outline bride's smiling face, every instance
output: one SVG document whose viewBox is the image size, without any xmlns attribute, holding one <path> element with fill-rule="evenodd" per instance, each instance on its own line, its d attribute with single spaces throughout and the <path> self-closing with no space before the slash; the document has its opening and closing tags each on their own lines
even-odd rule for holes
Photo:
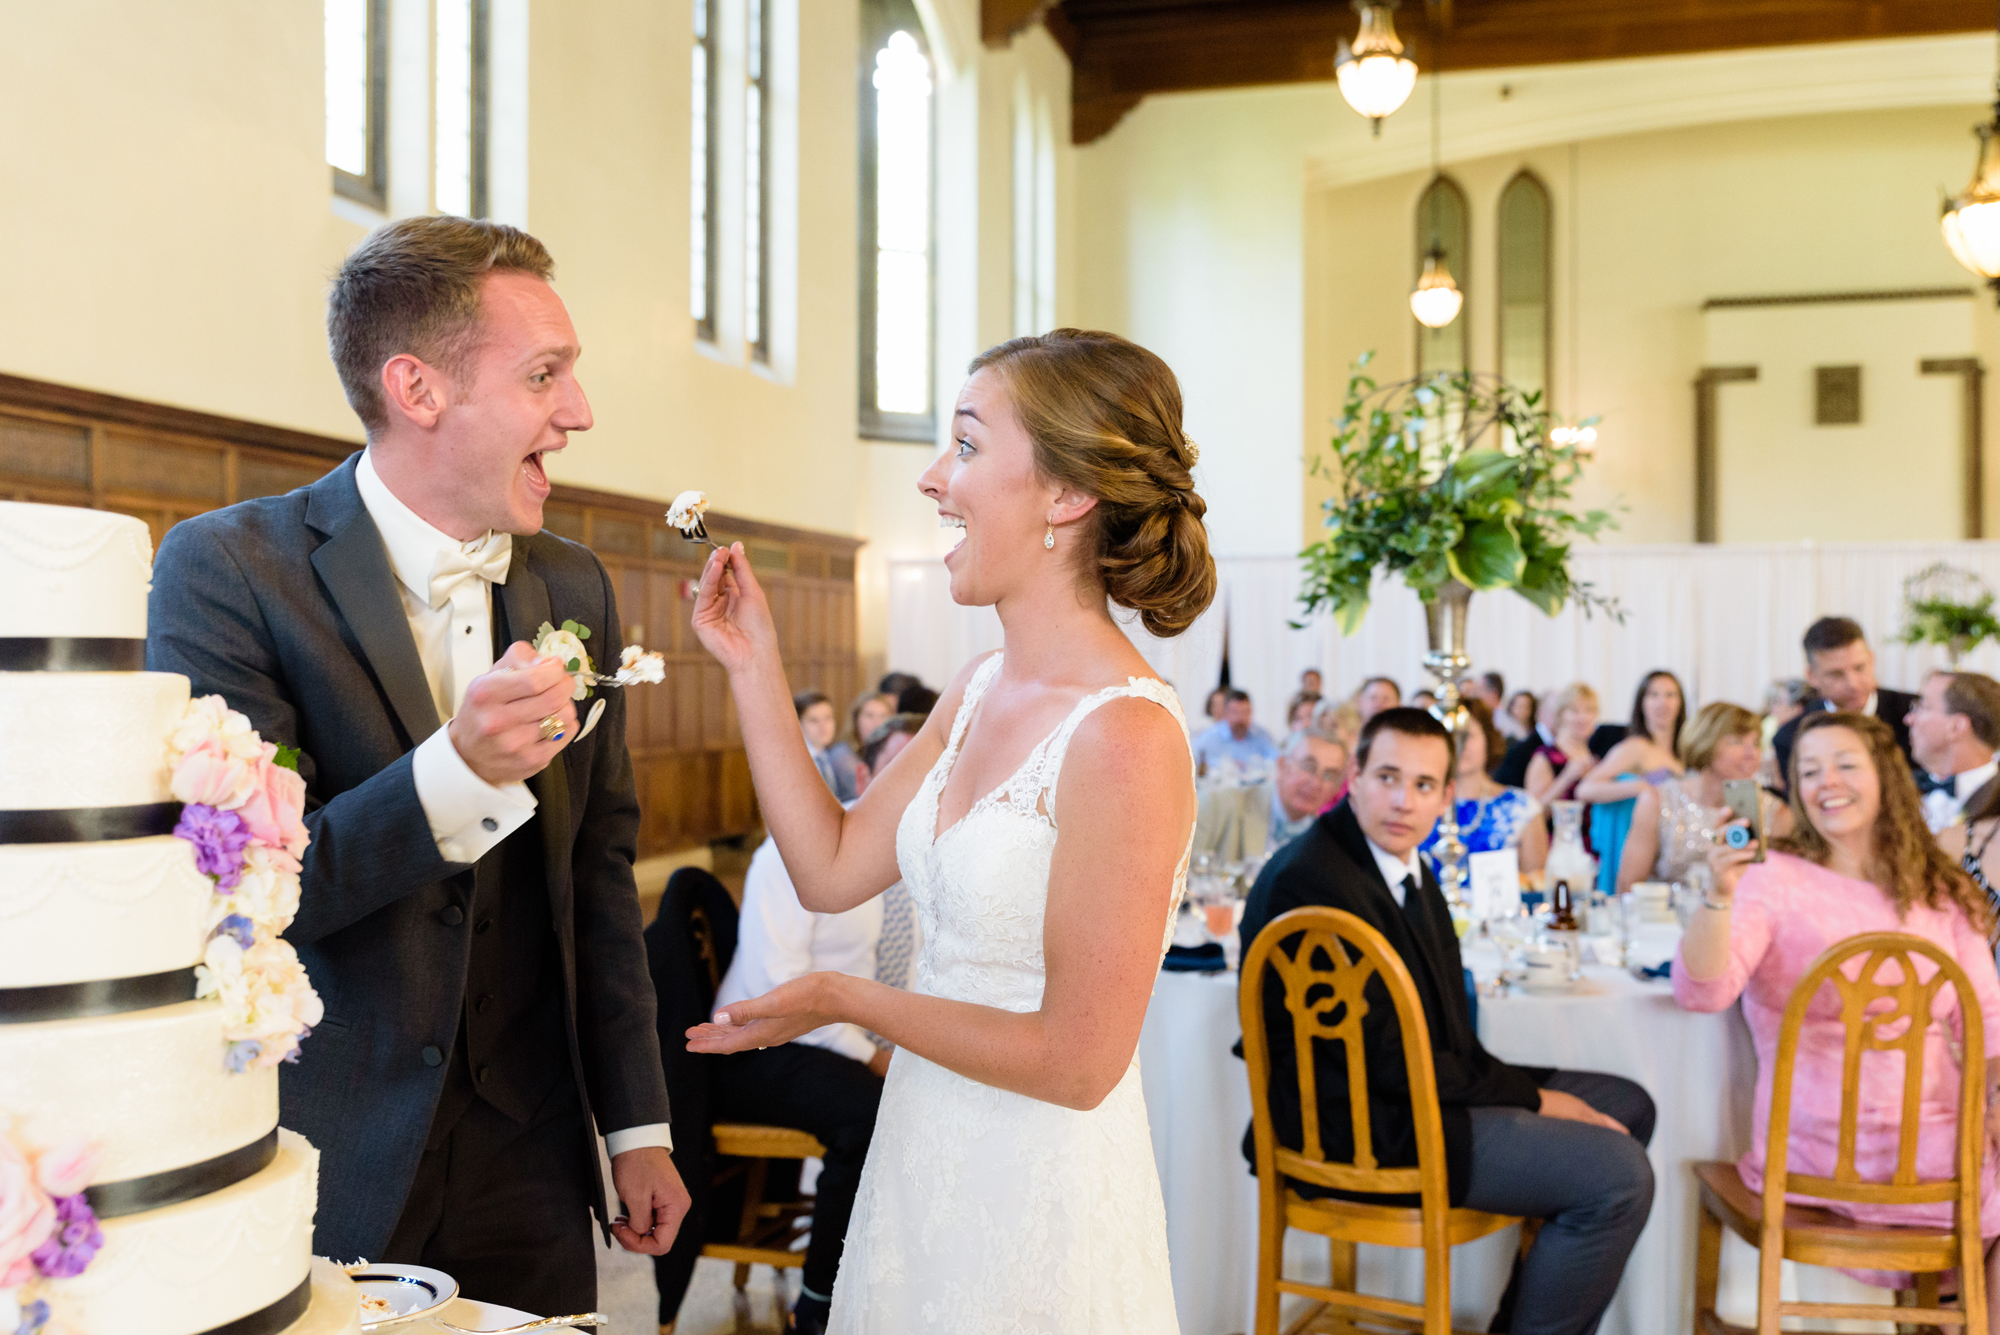
<svg viewBox="0 0 2000 1335">
<path fill-rule="evenodd" d="M 937 504 L 941 526 L 959 530 L 960 541 L 945 559 L 955 603 L 971 606 L 993 605 L 1006 595 L 1069 567 L 1082 526 L 1073 524 L 1095 504 L 1090 498 L 1079 498 L 1037 471 L 1032 441 L 1018 419 L 1001 376 L 990 367 L 973 374 L 960 392 L 953 418 L 953 440 L 920 479 L 919 490 Z M 1050 551 L 1043 543 L 1052 519 L 1056 530 L 1056 547 Z"/>
</svg>

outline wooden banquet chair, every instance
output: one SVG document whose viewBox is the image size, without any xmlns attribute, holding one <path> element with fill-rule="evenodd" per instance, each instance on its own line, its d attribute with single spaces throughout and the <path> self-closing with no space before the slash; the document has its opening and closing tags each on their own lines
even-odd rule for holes
<svg viewBox="0 0 2000 1335">
<path fill-rule="evenodd" d="M 824 1158 L 826 1148 L 811 1134 L 792 1128 L 748 1123 L 708 1122 L 708 1064 L 715 1059 L 685 1051 L 684 1028 L 708 1018 L 737 943 L 737 906 L 724 885 L 708 871 L 685 867 L 674 872 L 646 940 L 661 1009 L 662 1051 L 673 1108 L 706 1130 L 705 1154 L 690 1144 L 677 1160 L 699 1160 L 709 1168 L 697 1200 L 703 1207 L 732 1182 L 741 1183 L 742 1203 L 727 1237 L 702 1242 L 698 1255 L 733 1262 L 739 1331 L 748 1326 L 747 1286 L 753 1264 L 766 1264 L 780 1271 L 804 1267 L 802 1240 L 811 1230 L 814 1201 L 791 1190 L 766 1200 L 773 1162 Z M 683 1289 L 694 1258 L 687 1258 L 675 1275 Z M 785 1324 L 784 1284 L 779 1285 L 780 1326 Z"/>
<path fill-rule="evenodd" d="M 1782 1021 L 1773 1072 L 1764 1188 L 1761 1197 L 1747 1189 L 1733 1162 L 1697 1163 L 1700 1205 L 1695 1294 L 1695 1335 L 1748 1335 L 1749 1329 L 1724 1321 L 1715 1310 L 1724 1224 L 1759 1251 L 1758 1334 L 1777 1335 L 1781 1318 L 1894 1321 L 1907 1331 L 1925 1326 L 1984 1333 L 1987 1301 L 1979 1218 L 1980 1165 L 1985 1136 L 1985 1066 L 1982 1016 L 1969 980 L 1956 961 L 1928 941 L 1902 933 L 1869 933 L 1838 942 L 1817 959 L 1791 994 Z M 1794 1070 L 1802 1026 L 1813 997 L 1830 981 L 1837 989 L 1845 1030 L 1840 1136 L 1832 1178 L 1789 1172 L 1788 1153 Z M 1925 1034 L 1931 1026 L 1936 994 L 1948 982 L 1957 994 L 1967 1066 L 1961 1079 L 1956 1176 L 1920 1182 L 1915 1169 Z M 1889 1182 L 1863 1180 L 1855 1167 L 1861 1060 L 1867 1052 L 1902 1052 L 1905 1061 L 1896 1170 Z M 1787 1259 L 1810 1265 L 1915 1272 L 1915 1305 L 1785 1302 L 1780 1295 L 1781 1262 Z M 1955 1225 L 1944 1229 L 1862 1224 L 1827 1210 L 1786 1204 L 1786 1193 L 1860 1204 L 1954 1203 Z M 1959 1269 L 1960 1308 L 1940 1307 L 1940 1272 Z M 1930 981 L 1918 983 L 1912 955 L 1924 956 L 1938 967 Z M 1883 964 L 1897 963 L 1898 982 L 1877 982 Z M 1865 955 L 1858 978 L 1849 979 L 1840 966 Z M 1882 1033 L 1902 1022 L 1899 1034 Z"/>
<path fill-rule="evenodd" d="M 1515 1217 L 1451 1207 L 1431 1045 L 1420 999 L 1403 960 L 1381 934 L 1354 915 L 1324 906 L 1283 913 L 1258 934 L 1242 964 L 1238 988 L 1244 1051 L 1250 1081 L 1259 1213 L 1255 1335 L 1278 1335 L 1282 1293 L 1316 1299 L 1318 1304 L 1288 1329 L 1303 1330 L 1332 1310 L 1332 1330 L 1354 1333 L 1357 1318 L 1367 1326 L 1451 1335 L 1450 1249 L 1522 1222 Z M 1415 1122 L 1418 1165 L 1384 1169 L 1375 1159 L 1361 1023 L 1369 1004 L 1363 990 L 1379 978 L 1399 1023 Z M 1269 1097 L 1272 1056 L 1263 1013 L 1266 970 L 1281 979 L 1297 1058 L 1303 1148 L 1294 1151 L 1276 1143 Z M 1313 1054 L 1314 1039 L 1344 1046 L 1354 1150 L 1351 1162 L 1329 1160 L 1322 1137 Z M 1356 1291 L 1356 1244 L 1423 1249 L 1425 1260 L 1424 1298 L 1416 1305 Z M 1283 1242 L 1290 1227 L 1329 1239 L 1332 1283 L 1325 1287 L 1283 1277 Z M 1287 1179 L 1348 1192 L 1419 1197 L 1417 1208 L 1302 1197 Z"/>
</svg>

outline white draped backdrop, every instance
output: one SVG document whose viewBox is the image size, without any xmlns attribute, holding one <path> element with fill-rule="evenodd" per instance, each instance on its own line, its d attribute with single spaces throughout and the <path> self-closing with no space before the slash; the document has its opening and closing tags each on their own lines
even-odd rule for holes
<svg viewBox="0 0 2000 1335">
<path fill-rule="evenodd" d="M 2000 589 L 2000 542 L 1584 546 L 1573 557 L 1573 576 L 1622 602 L 1624 623 L 1570 609 L 1549 618 L 1510 591 L 1474 596 L 1467 645 L 1477 671 L 1499 670 L 1513 688 L 1543 692 L 1578 679 L 1599 689 L 1607 721 L 1625 718 L 1637 683 L 1649 669 L 1666 668 L 1680 675 L 1696 705 L 1723 698 L 1757 709 L 1772 679 L 1802 674 L 1801 633 L 1818 615 L 1845 614 L 1861 622 L 1876 650 L 1882 684 L 1914 691 L 1927 670 L 1946 662 L 1942 649 L 1901 646 L 1903 580 L 1939 560 L 1976 573 Z M 1251 694 L 1259 718 L 1275 733 L 1304 668 L 1321 669 L 1329 695 L 1351 692 L 1368 675 L 1392 675 L 1407 692 L 1424 683 L 1425 624 L 1421 604 L 1399 581 L 1382 581 L 1364 624 L 1348 638 L 1324 615 L 1293 631 L 1287 623 L 1297 617 L 1298 561 L 1283 556 L 1218 559 L 1220 589 L 1214 605 L 1185 635 L 1160 642 L 1133 625 L 1127 629 L 1156 671 L 1177 688 L 1191 720 L 1219 678 L 1226 636 L 1232 683 Z M 1001 646 L 1001 628 L 993 609 L 958 607 L 951 599 L 942 561 L 892 561 L 888 664 L 940 688 L 973 655 Z M 1961 665 L 2000 677 L 2000 648 L 1987 644 Z"/>
</svg>

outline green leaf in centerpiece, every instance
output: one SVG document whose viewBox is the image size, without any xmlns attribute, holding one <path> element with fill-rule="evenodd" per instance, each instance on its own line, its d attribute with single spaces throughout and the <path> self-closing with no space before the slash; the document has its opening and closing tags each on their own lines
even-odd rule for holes
<svg viewBox="0 0 2000 1335">
<path fill-rule="evenodd" d="M 276 746 L 276 751 L 272 758 L 272 763 L 282 768 L 298 772 L 301 752 L 300 748 L 280 744 Z"/>
<path fill-rule="evenodd" d="M 1466 530 L 1464 538 L 1448 555 L 1453 576 L 1475 590 L 1488 590 L 1508 587 L 1518 582 L 1527 561 L 1519 539 L 1508 520 L 1493 519 L 1479 522 Z"/>
</svg>

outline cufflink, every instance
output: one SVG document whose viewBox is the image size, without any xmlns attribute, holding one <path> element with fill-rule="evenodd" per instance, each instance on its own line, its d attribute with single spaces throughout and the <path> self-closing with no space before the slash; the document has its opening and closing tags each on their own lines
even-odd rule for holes
<svg viewBox="0 0 2000 1335">
<path fill-rule="evenodd" d="M 498 830 L 498 821 L 494 818 L 488 817 L 481 820 L 481 827 L 488 832 L 492 832 Z"/>
</svg>

